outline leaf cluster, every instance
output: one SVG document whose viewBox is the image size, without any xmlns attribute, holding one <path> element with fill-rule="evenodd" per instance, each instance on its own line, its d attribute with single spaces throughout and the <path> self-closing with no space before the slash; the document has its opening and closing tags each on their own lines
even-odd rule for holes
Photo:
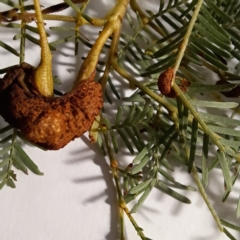
<svg viewBox="0 0 240 240">
<path fill-rule="evenodd" d="M 11 126 L 7 126 L 1 129 L 0 130 L 0 134 L 4 134 L 8 135 L 4 138 L 0 140 L 0 143 L 2 147 L 0 151 L 0 169 L 1 167 L 0 176 L 0 189 L 2 189 L 6 183 L 9 187 L 16 188 L 15 181 L 17 181 L 16 175 L 13 169 L 12 168 L 14 167 L 19 170 L 28 175 L 28 170 L 29 170 L 38 175 L 43 175 L 43 174 L 39 169 L 38 167 L 28 155 L 24 150 L 20 144 L 18 138 L 21 138 L 21 133 L 20 133 L 15 130 L 13 130 Z"/>
<path fill-rule="evenodd" d="M 123 108 L 119 107 L 115 123 L 111 125 L 105 117 L 104 122 L 111 137 L 115 152 L 118 151 L 115 133 L 116 131 L 131 153 L 137 154 L 132 163 L 124 170 L 120 169 L 123 179 L 123 183 L 126 203 L 138 197 L 138 201 L 130 212 L 135 212 L 141 205 L 154 187 L 185 203 L 190 203 L 189 199 L 169 187 L 169 182 L 173 183 L 174 187 L 193 190 L 193 188 L 175 181 L 171 174 L 173 167 L 170 159 L 174 159 L 187 167 L 189 174 L 195 168 L 201 177 L 202 187 L 207 188 L 209 175 L 214 168 L 221 168 L 224 181 L 225 192 L 221 201 L 226 201 L 239 175 L 239 153 L 240 145 L 238 128 L 240 121 L 233 118 L 238 112 L 238 104 L 236 100 L 223 102 L 216 101 L 213 97 L 212 93 L 228 92 L 238 87 L 239 79 L 237 72 L 239 47 L 237 37 L 239 33 L 239 8 L 235 8 L 236 1 L 229 2 L 225 1 L 204 1 L 190 37 L 185 53 L 177 73 L 176 83 L 180 84 L 182 79 L 189 81 L 190 85 L 185 93 L 181 92 L 179 97 L 175 99 L 167 99 L 176 110 L 177 118 L 173 117 L 172 111 L 166 105 L 156 101 L 153 95 L 139 89 L 130 97 L 123 99 L 131 102 L 131 106 L 124 104 Z M 137 11 L 136 15 L 139 25 L 134 24 L 132 17 L 128 14 L 128 21 L 133 33 L 131 38 L 123 34 L 120 42 L 119 61 L 123 64 L 130 64 L 134 73 L 150 79 L 143 84 L 154 93 L 158 93 L 157 76 L 166 69 L 173 66 L 177 59 L 178 54 L 187 32 L 197 1 L 169 1 L 167 5 L 164 1 L 160 1 L 158 12 L 154 13 L 150 10 L 146 10 L 149 20 L 156 25 L 155 31 L 150 31 L 150 27 L 145 25 Z M 204 69 L 214 73 L 224 82 L 221 86 L 206 80 L 206 76 L 200 73 Z M 139 116 L 147 103 L 151 108 L 151 119 L 146 116 L 143 120 Z M 126 120 L 122 120 L 118 125 L 122 109 L 128 109 Z M 222 112 L 229 109 L 231 117 L 222 116 Z M 236 203 L 236 216 L 239 217 L 239 199 Z M 234 239 L 228 231 L 223 229 L 227 236 Z M 130 128 L 135 128 L 135 139 Z M 232 62 L 237 63 L 234 70 L 231 66 Z M 201 100 L 202 94 L 210 100 Z M 124 128 L 124 132 L 119 133 L 118 128 Z M 213 113 L 212 109 L 218 109 L 217 113 Z M 209 158 L 209 153 L 214 156 Z M 130 123 L 129 119 L 134 119 Z M 136 121 L 139 117 L 140 121 Z"/>
</svg>

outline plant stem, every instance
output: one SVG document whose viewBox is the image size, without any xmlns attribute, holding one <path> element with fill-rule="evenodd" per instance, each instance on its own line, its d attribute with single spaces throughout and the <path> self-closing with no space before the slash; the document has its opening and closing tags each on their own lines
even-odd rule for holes
<svg viewBox="0 0 240 240">
<path fill-rule="evenodd" d="M 98 60 L 98 58 L 104 45 L 107 40 L 113 33 L 114 32 L 119 31 L 119 27 L 121 29 L 122 20 L 127 8 L 129 1 L 130 0 L 118 0 L 116 4 L 107 16 L 107 21 L 103 29 L 98 38 L 95 42 L 88 55 L 81 67 L 80 69 L 77 77 L 74 84 L 76 86 L 80 81 L 88 79 L 94 74 L 95 70 Z"/>
<path fill-rule="evenodd" d="M 174 67 L 174 77 L 176 73 L 177 72 L 183 57 L 187 46 L 189 41 L 189 39 L 196 21 L 200 10 L 203 3 L 203 0 L 198 0 L 198 3 L 197 3 L 191 19 L 186 33 L 183 39 L 183 41 L 178 52 L 178 53 Z"/>
<path fill-rule="evenodd" d="M 219 138 L 216 137 L 216 133 L 215 135 L 212 131 L 211 132 L 205 122 L 199 117 L 198 113 L 195 109 L 189 102 L 185 95 L 184 94 L 175 82 L 174 81 L 172 88 L 177 94 L 181 99 L 181 100 L 183 103 L 189 110 L 193 116 L 198 122 L 201 126 L 204 132 L 210 136 L 210 137 L 213 141 L 218 146 L 219 150 L 225 152 L 225 150 L 224 146 L 220 143 Z"/>
<path fill-rule="evenodd" d="M 89 52 L 79 71 L 78 75 L 74 83 L 75 86 L 81 81 L 85 80 L 90 78 L 91 76 L 95 71 L 96 66 L 98 61 L 98 58 L 105 43 L 113 31 L 112 27 L 110 23 L 107 23 L 100 34 L 100 35 Z"/>
<path fill-rule="evenodd" d="M 42 14 L 39 1 L 38 0 L 34 0 L 34 5 L 39 33 L 40 37 L 41 55 L 41 59 L 40 63 L 35 72 L 35 76 L 34 83 L 37 89 L 40 94 L 47 97 L 53 95 L 53 88 L 52 67 L 52 55 L 49 47 L 47 38 L 43 22 Z"/>
<path fill-rule="evenodd" d="M 146 238 L 141 229 L 138 225 L 134 218 L 132 216 L 128 208 L 127 207 L 122 194 L 119 181 L 118 170 L 118 164 L 113 155 L 112 149 L 111 149 L 107 133 L 104 133 L 104 136 L 107 148 L 108 153 L 110 160 L 111 172 L 112 170 L 114 180 L 117 190 L 119 202 L 119 208 L 120 222 L 121 240 L 125 240 L 124 231 L 124 225 L 123 211 L 125 212 L 135 229 L 142 240 L 145 240 Z"/>
<path fill-rule="evenodd" d="M 16 139 L 17 135 L 17 132 L 14 128 L 13 133 L 11 140 L 11 147 L 9 157 L 9 162 L 7 167 L 7 171 L 5 171 L 9 174 L 7 176 L 8 180 L 10 178 L 10 174 L 9 173 L 11 170 L 13 162 L 13 158 L 15 146 Z"/>
<path fill-rule="evenodd" d="M 77 18 L 76 17 L 68 16 L 54 14 L 48 15 L 50 14 L 42 14 L 43 19 L 46 20 L 70 22 L 76 22 L 77 20 Z M 90 23 L 84 18 L 82 16 L 80 20 L 82 26 L 83 25 L 90 25 L 90 24 L 94 26 L 101 26 L 105 25 L 106 21 L 106 19 L 95 18 L 91 18 L 91 23 Z M 33 21 L 31 20 L 36 18 L 36 14 L 35 13 L 31 13 L 25 12 L 26 13 L 19 15 L 21 14 L 16 13 L 14 16 L 14 20 L 13 21 L 23 20 L 27 22 L 29 22 Z M 4 23 L 4 20 L 3 21 Z"/>
<path fill-rule="evenodd" d="M 77 12 L 76 18 L 75 33 L 75 53 L 76 57 L 78 53 L 79 39 L 80 34 L 79 30 L 79 27 L 83 25 L 83 20 L 87 21 L 83 18 L 82 19 L 82 15 L 87 5 L 87 3 L 83 3 L 81 7 L 79 12 Z"/>
<path fill-rule="evenodd" d="M 126 205 L 125 201 L 124 200 L 121 204 L 121 208 L 123 208 L 126 214 L 134 227 L 138 234 L 142 240 L 146 240 L 146 238 L 141 229 L 138 225 L 134 218 L 132 216 L 129 210 Z"/>
<path fill-rule="evenodd" d="M 212 206 L 206 193 L 202 183 L 199 177 L 195 164 L 194 163 L 192 169 L 191 173 L 198 187 L 198 189 L 209 210 L 211 213 L 218 227 L 221 232 L 223 231 L 223 227 L 219 218 L 217 214 Z M 184 137 L 184 145 L 185 153 L 187 160 L 189 160 L 189 156 L 190 152 L 189 148 L 186 142 L 186 140 Z"/>
<path fill-rule="evenodd" d="M 50 14 L 53 13 L 58 12 L 63 10 L 67 7 L 65 7 L 61 4 L 56 4 L 46 8 L 41 11 L 42 12 L 42 16 L 44 20 L 51 20 L 60 21 L 71 22 L 75 22 L 79 21 L 79 24 L 81 21 L 81 25 L 88 24 L 90 24 L 96 26 L 102 26 L 106 23 L 106 19 L 104 18 L 91 18 L 91 23 L 90 23 L 84 18 L 82 16 L 80 20 L 75 18 L 75 17 L 70 16 L 58 15 Z M 9 22 L 9 18 L 11 22 L 12 21 L 24 20 L 25 22 L 29 22 L 33 21 L 36 17 L 36 13 L 31 13 L 24 11 L 24 9 L 20 6 L 23 6 L 19 0 L 19 3 L 21 12 L 20 14 L 15 11 L 11 11 L 14 9 L 10 9 L 9 11 L 5 11 L 3 15 L 4 15 L 1 21 L 5 22 Z M 82 4 L 82 8 L 85 8 L 88 3 L 87 2 L 83 2 Z M 1 18 L 2 14 L 0 11 L 0 16 Z M 4 17 L 8 16 L 7 17 L 7 18 Z"/>
<path fill-rule="evenodd" d="M 217 214 L 211 204 L 205 191 L 201 181 L 198 175 L 197 170 L 195 166 L 193 166 L 192 170 L 192 174 L 198 187 L 199 191 L 205 202 L 215 221 L 218 227 L 221 232 L 223 231 L 223 227 L 219 218 Z"/>
<path fill-rule="evenodd" d="M 107 148 L 108 153 L 110 160 L 110 165 L 114 180 L 117 190 L 119 206 L 120 228 L 120 238 L 121 240 L 125 240 L 124 220 L 123 207 L 122 209 L 121 204 L 123 199 L 121 191 L 119 184 L 119 179 L 117 171 L 117 166 L 118 166 L 117 162 L 114 158 L 110 145 L 108 137 L 108 135 L 105 131 L 104 136 L 105 141 Z"/>
<path fill-rule="evenodd" d="M 78 37 L 80 36 L 79 27 L 80 27 L 79 22 L 80 22 L 79 19 L 81 19 L 81 12 L 77 12 L 77 19 L 75 27 L 75 56 L 77 56 L 78 52 L 79 41 Z"/>
<path fill-rule="evenodd" d="M 25 27 L 26 23 L 23 19 L 21 22 L 21 33 L 20 48 L 20 64 L 24 62 L 25 56 L 25 41 L 26 43 L 25 38 L 26 29 Z M 24 14 L 25 10 L 24 9 L 23 1 L 21 0 L 19 0 L 19 2 L 21 14 Z"/>
<path fill-rule="evenodd" d="M 130 0 L 130 5 L 133 11 L 137 13 L 138 13 L 141 18 L 144 25 L 148 25 L 159 34 L 162 36 L 166 36 L 165 35 L 164 31 L 151 21 L 151 20 L 152 19 L 147 16 L 146 15 L 141 9 L 138 5 L 136 1 L 137 0 Z"/>
<path fill-rule="evenodd" d="M 106 84 L 108 80 L 109 73 L 111 69 L 112 65 L 112 60 L 114 57 L 114 55 L 117 55 L 119 37 L 120 37 L 121 26 L 119 26 L 113 33 L 113 38 L 112 38 L 110 50 L 108 58 L 104 72 L 104 73 L 100 80 L 101 86 L 102 84 L 103 92 L 104 92 Z"/>
</svg>

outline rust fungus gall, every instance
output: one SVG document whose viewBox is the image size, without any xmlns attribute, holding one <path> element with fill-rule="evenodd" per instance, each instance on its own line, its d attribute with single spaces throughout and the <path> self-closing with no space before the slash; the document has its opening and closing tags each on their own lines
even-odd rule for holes
<svg viewBox="0 0 240 240">
<path fill-rule="evenodd" d="M 100 84 L 94 81 L 94 76 L 87 80 L 83 81 L 75 88 L 61 97 L 44 97 L 40 95 L 33 94 L 34 87 L 31 83 L 31 79 L 34 75 L 35 70 L 31 65 L 24 63 L 19 66 L 12 68 L 0 81 L 0 115 L 15 128 L 20 129 L 23 135 L 30 141 L 49 150 L 56 150 L 62 148 L 72 140 L 80 136 L 90 128 L 95 118 L 99 113 L 103 105 L 102 94 L 102 89 Z"/>
<path fill-rule="evenodd" d="M 168 95 L 171 91 L 171 87 L 173 76 L 174 70 L 173 68 L 169 68 L 162 73 L 161 74 L 158 79 L 158 87 L 160 92 L 164 95 Z"/>
<path fill-rule="evenodd" d="M 173 98 L 177 97 L 177 95 L 173 89 L 171 88 L 173 77 L 174 73 L 173 75 L 174 70 L 173 68 L 169 68 L 162 73 L 161 74 L 158 79 L 158 87 L 161 93 L 165 96 L 169 98 Z M 184 78 L 176 77 L 179 81 L 178 85 L 179 87 L 183 92 L 187 91 L 188 86 L 189 86 L 192 84 L 189 82 Z"/>
</svg>

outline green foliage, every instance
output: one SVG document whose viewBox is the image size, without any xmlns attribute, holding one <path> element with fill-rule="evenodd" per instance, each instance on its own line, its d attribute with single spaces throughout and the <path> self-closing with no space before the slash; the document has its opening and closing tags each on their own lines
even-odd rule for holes
<svg viewBox="0 0 240 240">
<path fill-rule="evenodd" d="M 105 89 L 105 98 L 114 107 L 114 101 L 118 101 L 118 108 L 114 110 L 116 114 L 115 119 L 110 119 L 107 110 L 103 113 L 99 130 L 98 143 L 102 150 L 104 155 L 109 154 L 104 136 L 106 133 L 117 156 L 123 144 L 133 156 L 132 163 L 124 169 L 117 168 L 122 185 L 120 186 L 124 201 L 128 203 L 137 197 L 137 202 L 129 213 L 135 213 L 144 202 L 151 192 L 155 188 L 179 201 L 187 204 L 192 203 L 189 199 L 176 191 L 172 188 L 196 191 L 194 187 L 185 185 L 175 180 L 172 175 L 175 163 L 180 164 L 195 177 L 199 190 L 207 203 L 203 189 L 208 187 L 208 182 L 212 169 L 221 167 L 225 193 L 221 201 L 226 201 L 239 177 L 240 164 L 240 132 L 237 128 L 240 124 L 240 119 L 234 118 L 239 112 L 238 100 L 232 99 L 224 99 L 219 93 L 237 89 L 240 80 L 238 72 L 240 56 L 240 44 L 239 40 L 240 26 L 240 3 L 236 1 L 205 0 L 197 16 L 192 31 L 188 32 L 191 27 L 191 20 L 200 1 L 172 0 L 166 1 L 160 0 L 157 12 L 144 9 L 143 13 L 135 10 L 136 15 L 127 14 L 126 19 L 133 34 L 121 33 L 118 52 L 118 64 L 122 67 L 128 68 L 133 76 L 142 77 L 139 81 L 135 92 L 130 96 L 123 98 L 115 85 L 113 73 L 108 74 Z M 12 169 L 12 165 L 27 174 L 28 169 L 37 174 L 42 175 L 37 167 L 21 147 L 18 142 L 18 134 L 15 130 L 0 141 L 1 147 L 0 153 L 2 157 L 0 163 L 2 170 L 0 176 L 0 189 L 6 184 L 14 188 L 16 176 Z M 184 91 L 173 86 L 173 90 L 177 93 L 177 98 L 169 98 L 161 94 L 158 89 L 157 77 L 169 67 L 176 69 L 174 84 L 181 86 L 183 79 L 189 84 Z M 48 44 L 53 51 L 62 43 L 75 40 L 75 54 L 77 51 L 79 42 L 91 49 L 93 45 L 81 36 L 74 22 L 72 27 L 51 27 L 50 31 L 59 31 L 65 34 L 62 38 Z M 23 41 L 27 40 L 39 45 L 38 39 L 32 37 L 31 33 L 37 33 L 38 29 L 30 27 L 27 23 L 23 26 L 15 23 L 0 24 L 0 27 L 14 28 L 22 33 L 16 33 L 15 39 L 20 39 L 23 48 Z M 91 18 L 83 13 L 85 9 L 68 0 L 64 1 L 77 13 L 81 13 L 88 22 L 92 22 Z M 24 48 L 19 53 L 6 43 L 0 41 L 0 46 L 6 49 L 10 53 L 20 57 L 23 62 Z M 220 224 L 232 229 L 239 231 L 239 227 L 218 218 Z M 216 85 L 216 81 L 206 77 L 206 72 L 213 74 L 220 80 L 225 82 L 221 85 Z M 186 49 L 178 67 L 176 67 L 184 42 L 187 38 Z M 99 60 L 97 71 L 102 73 L 107 63 Z M 0 0 L 0 2 L 19 9 L 19 5 L 12 2 Z M 240 216 L 240 199 L 236 203 L 236 217 Z M 224 233 L 231 239 L 235 239 L 227 229 L 223 228 Z M 8 127 L 0 130 L 1 135 L 9 131 Z M 109 51 L 110 46 L 105 44 L 105 52 Z M 9 68 L 0 69 L 0 73 L 6 72 Z M 132 83 L 130 77 L 125 76 L 126 80 Z M 149 20 L 147 25 L 142 14 Z M 210 113 L 209 109 L 217 110 Z M 207 99 L 202 101 L 202 95 Z M 208 205 L 211 212 L 213 207 Z M 232 62 L 237 65 L 232 66 Z"/>
<path fill-rule="evenodd" d="M 227 199 L 238 177 L 239 170 L 233 170 L 239 168 L 239 130 L 232 129 L 239 126 L 240 121 L 236 119 L 221 116 L 219 111 L 214 115 L 196 110 L 201 107 L 220 109 L 238 109 L 238 103 L 229 101 L 223 102 L 215 101 L 212 92 L 227 92 L 237 87 L 239 77 L 229 64 L 229 60 L 239 61 L 239 46 L 237 38 L 240 26 L 236 22 L 239 17 L 239 8 L 233 7 L 236 3 L 205 1 L 193 29 L 183 58 L 177 73 L 180 78 L 186 78 L 191 84 L 184 94 L 184 102 L 181 96 L 176 101 L 168 99 L 178 112 L 178 119 L 174 119 L 169 108 L 154 99 L 151 95 L 139 89 L 129 97 L 122 99 L 131 103 L 118 108 L 115 124 L 111 125 L 108 120 L 107 129 L 111 136 L 115 152 L 118 151 L 115 132 L 120 128 L 125 130 L 118 134 L 128 148 L 130 152 L 135 154 L 134 146 L 138 153 L 133 160 L 133 167 L 122 172 L 124 181 L 125 200 L 128 202 L 139 196 L 138 201 L 131 211 L 135 212 L 141 205 L 152 190 L 152 183 L 157 188 L 182 202 L 189 203 L 190 201 L 165 185 L 159 178 L 163 176 L 168 181 L 174 182 L 179 186 L 185 186 L 176 182 L 171 175 L 170 159 L 175 159 L 188 167 L 189 173 L 195 165 L 202 176 L 202 185 L 207 188 L 209 175 L 212 169 L 218 166 L 222 168 L 226 191 L 223 197 L 223 202 Z M 198 1 L 192 1 L 190 5 L 185 1 L 170 1 L 167 6 L 164 1 L 160 1 L 159 10 L 156 14 L 147 10 L 151 21 L 155 22 L 160 31 L 151 32 L 148 27 L 143 25 L 137 14 L 139 26 L 133 23 L 133 19 L 128 14 L 128 22 L 133 31 L 132 38 L 122 34 L 120 55 L 125 58 L 136 74 L 150 79 L 144 83 L 153 93 L 158 92 L 156 76 L 168 68 L 174 65 L 190 22 L 191 16 Z M 201 69 L 207 69 L 217 74 L 219 79 L 227 81 L 222 85 L 214 85 L 205 79 L 205 75 L 201 74 Z M 134 127 L 138 130 L 137 139 L 145 144 L 138 148 L 129 133 L 129 127 Z M 146 112 L 144 120 L 139 117 L 146 104 L 152 108 L 151 118 L 147 118 Z M 220 149 L 214 153 L 218 156 L 212 160 L 208 156 L 214 144 Z M 198 151 L 202 152 L 200 164 L 195 159 Z M 199 93 L 208 97 L 208 101 L 199 100 Z M 124 120 L 120 121 L 123 110 L 128 111 Z M 192 117 L 192 108 L 198 113 L 198 118 Z M 203 128 L 199 119 L 204 121 L 208 128 Z M 180 149 L 189 152 L 189 155 L 184 155 Z M 140 47 L 139 42 L 147 47 Z M 237 211 L 239 217 L 239 202 Z M 162 175 L 155 175 L 156 171 Z"/>
<path fill-rule="evenodd" d="M 17 180 L 16 177 L 14 170 L 12 170 L 13 166 L 17 169 L 28 175 L 28 169 L 34 173 L 38 175 L 43 175 L 43 173 L 39 170 L 37 166 L 31 159 L 18 143 L 18 139 L 17 132 L 16 130 L 12 130 L 11 126 L 7 126 L 1 129 L 0 128 L 0 133 L 3 134 L 7 134 L 8 136 L 1 140 L 0 139 L 0 143 L 2 146 L 0 153 L 1 158 L 0 159 L 0 169 L 1 167 L 0 176 L 0 189 L 1 189 L 6 185 L 10 186 L 10 187 L 14 188 L 16 187 L 14 182 Z M 8 132 L 13 131 L 13 134 Z"/>
</svg>

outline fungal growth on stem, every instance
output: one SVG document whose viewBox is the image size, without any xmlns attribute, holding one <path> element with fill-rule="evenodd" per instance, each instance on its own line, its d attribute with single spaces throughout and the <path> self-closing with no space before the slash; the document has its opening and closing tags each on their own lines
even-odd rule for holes
<svg viewBox="0 0 240 240">
<path fill-rule="evenodd" d="M 19 66 L 10 69 L 3 79 L 0 80 L 0 102 L 6 103 L 0 105 L 0 113 L 5 120 L 15 128 L 19 128 L 26 139 L 46 149 L 56 150 L 63 147 L 72 140 L 80 136 L 90 128 L 95 118 L 99 113 L 103 105 L 101 85 L 94 81 L 95 71 L 93 67 L 91 73 L 82 81 L 78 81 L 75 85 L 74 89 L 61 97 L 57 98 L 53 97 L 52 58 L 44 28 L 42 15 L 39 2 L 38 0 L 34 0 L 34 4 L 38 29 L 39 30 L 41 51 L 41 59 L 40 63 L 36 69 L 27 63 L 23 63 Z"/>
</svg>

